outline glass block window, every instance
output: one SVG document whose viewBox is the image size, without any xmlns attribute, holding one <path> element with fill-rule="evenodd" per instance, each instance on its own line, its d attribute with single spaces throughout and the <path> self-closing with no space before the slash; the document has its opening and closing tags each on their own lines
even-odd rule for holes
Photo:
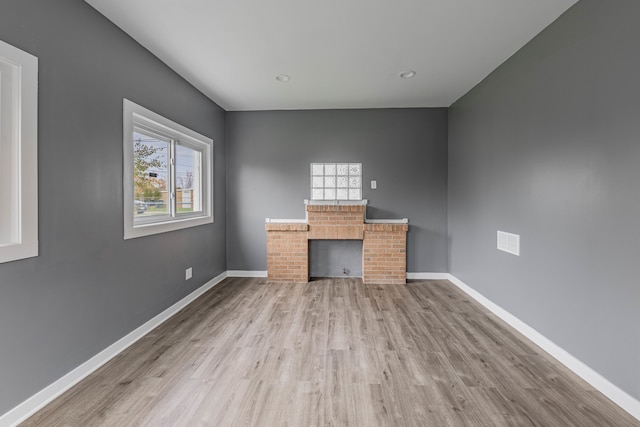
<svg viewBox="0 0 640 427">
<path fill-rule="evenodd" d="M 362 163 L 311 163 L 311 200 L 362 200 Z"/>
</svg>

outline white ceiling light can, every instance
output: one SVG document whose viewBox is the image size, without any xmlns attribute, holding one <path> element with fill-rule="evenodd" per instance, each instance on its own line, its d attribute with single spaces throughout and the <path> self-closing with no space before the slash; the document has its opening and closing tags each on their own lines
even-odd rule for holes
<svg viewBox="0 0 640 427">
<path fill-rule="evenodd" d="M 416 71 L 410 70 L 409 71 L 405 71 L 400 73 L 399 76 L 404 79 L 408 79 L 412 78 L 416 75 Z"/>
<path fill-rule="evenodd" d="M 276 80 L 277 80 L 281 82 L 287 82 L 291 80 L 291 78 L 290 76 L 285 74 L 281 74 L 281 75 L 276 76 Z"/>
</svg>

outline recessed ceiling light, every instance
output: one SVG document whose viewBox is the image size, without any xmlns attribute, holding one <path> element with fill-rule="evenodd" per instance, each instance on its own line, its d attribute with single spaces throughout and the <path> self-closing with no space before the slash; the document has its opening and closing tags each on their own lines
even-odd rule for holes
<svg viewBox="0 0 640 427">
<path fill-rule="evenodd" d="M 399 74 L 400 77 L 404 79 L 409 79 L 415 76 L 416 74 L 416 72 L 412 70 L 408 70 L 410 71 L 406 71 Z"/>
<path fill-rule="evenodd" d="M 281 74 L 281 75 L 276 76 L 276 80 L 280 81 L 281 82 L 286 82 L 290 81 L 291 77 L 290 76 L 285 74 Z"/>
</svg>

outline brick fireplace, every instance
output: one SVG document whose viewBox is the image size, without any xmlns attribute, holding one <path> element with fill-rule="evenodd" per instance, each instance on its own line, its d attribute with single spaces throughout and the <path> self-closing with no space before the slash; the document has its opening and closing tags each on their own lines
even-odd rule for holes
<svg viewBox="0 0 640 427">
<path fill-rule="evenodd" d="M 307 218 L 303 220 L 279 220 L 267 219 L 265 226 L 267 234 L 267 260 L 268 280 L 282 282 L 309 282 L 309 240 L 321 239 L 342 240 L 362 240 L 363 244 L 362 270 L 364 283 L 394 284 L 406 284 L 406 234 L 408 230 L 408 220 L 366 220 L 366 200 L 361 203 L 306 203 Z"/>
</svg>

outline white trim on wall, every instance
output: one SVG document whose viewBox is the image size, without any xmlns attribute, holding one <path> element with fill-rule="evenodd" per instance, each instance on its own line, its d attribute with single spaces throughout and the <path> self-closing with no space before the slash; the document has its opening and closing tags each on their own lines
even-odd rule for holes
<svg viewBox="0 0 640 427">
<path fill-rule="evenodd" d="M 490 311 L 529 339 L 596 389 L 634 417 L 640 420 L 640 401 L 619 388 L 583 362 L 513 315 L 488 299 L 453 275 L 448 274 L 448 279 L 456 286 Z"/>
<path fill-rule="evenodd" d="M 56 381 L 20 404 L 0 417 L 0 426 L 16 426 L 22 422 L 73 386 L 85 378 L 140 339 L 213 287 L 218 284 L 227 277 L 227 272 L 223 272 L 139 327 L 105 349 Z"/>
<path fill-rule="evenodd" d="M 407 272 L 407 279 L 410 280 L 448 280 L 450 276 L 449 273 L 429 273 L 421 272 L 423 273 L 415 272 Z"/>
<path fill-rule="evenodd" d="M 261 271 L 239 270 L 228 270 L 227 272 L 227 276 L 230 277 L 245 277 L 266 278 L 267 276 L 267 271 Z"/>
<path fill-rule="evenodd" d="M 0 417 L 0 426 L 16 426 L 77 383 L 86 377 L 186 306 L 227 277 L 267 277 L 267 271 L 228 270 L 222 273 L 104 350 L 75 369 Z M 468 295 L 522 334 L 633 416 L 640 421 L 640 401 L 619 388 L 591 368 L 531 327 L 449 273 L 407 273 L 407 279 L 428 280 L 448 280 Z"/>
<path fill-rule="evenodd" d="M 0 40 L 0 126 L 3 130 L 0 137 L 0 190 L 0 263 L 38 256 L 38 90 L 38 58 Z"/>
<path fill-rule="evenodd" d="M 214 223 L 213 208 L 213 154 L 214 148 L 212 139 L 175 122 L 125 98 L 123 102 L 123 198 L 124 240 Z M 168 182 L 170 214 L 145 217 L 135 216 L 134 178 L 135 150 L 134 132 L 141 132 L 161 139 L 167 143 L 168 155 L 166 168 L 168 175 L 165 180 Z M 200 198 L 193 199 L 200 205 L 200 212 L 177 213 L 176 200 L 176 146 L 183 146 L 200 155 L 201 163 L 198 167 L 194 166 L 194 182 L 198 182 Z"/>
<path fill-rule="evenodd" d="M 413 273 L 407 272 L 407 279 L 422 280 L 448 280 L 450 277 L 449 273 Z M 264 278 L 268 277 L 267 271 L 246 270 L 227 270 L 228 277 L 251 277 Z"/>
</svg>

